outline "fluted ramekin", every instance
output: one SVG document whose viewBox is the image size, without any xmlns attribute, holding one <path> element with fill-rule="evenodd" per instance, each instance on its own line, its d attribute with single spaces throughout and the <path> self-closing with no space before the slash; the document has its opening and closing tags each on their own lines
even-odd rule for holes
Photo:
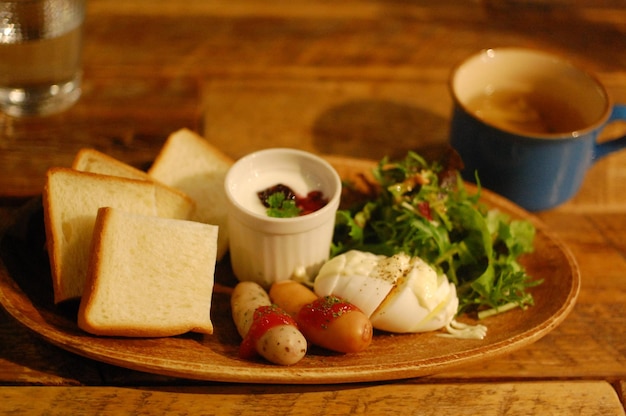
<svg viewBox="0 0 626 416">
<path fill-rule="evenodd" d="M 254 152 L 238 160 L 230 169 L 225 180 L 225 190 L 229 204 L 228 223 L 230 258 L 234 274 L 241 281 L 254 281 L 267 288 L 274 282 L 291 279 L 313 280 L 322 264 L 328 259 L 331 245 L 336 213 L 341 197 L 341 179 L 332 166 L 322 158 L 305 151 L 285 148 L 273 148 Z M 288 186 L 301 195 L 305 195 L 310 191 L 321 191 L 328 201 L 325 206 L 309 214 L 288 218 L 269 217 L 263 209 L 259 209 L 257 192 L 280 183 Z"/>
</svg>

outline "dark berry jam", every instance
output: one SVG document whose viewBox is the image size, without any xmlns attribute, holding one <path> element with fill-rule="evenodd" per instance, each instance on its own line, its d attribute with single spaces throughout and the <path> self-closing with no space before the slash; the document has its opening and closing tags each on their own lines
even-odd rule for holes
<svg viewBox="0 0 626 416">
<path fill-rule="evenodd" d="M 258 197 L 266 208 L 270 208 L 269 197 L 277 193 L 283 193 L 285 201 L 294 201 L 297 208 L 299 209 L 298 216 L 305 215 L 316 211 L 325 206 L 328 202 L 328 200 L 321 191 L 315 190 L 308 192 L 306 196 L 299 195 L 286 185 L 280 183 L 267 188 L 261 191 L 257 192 Z"/>
</svg>

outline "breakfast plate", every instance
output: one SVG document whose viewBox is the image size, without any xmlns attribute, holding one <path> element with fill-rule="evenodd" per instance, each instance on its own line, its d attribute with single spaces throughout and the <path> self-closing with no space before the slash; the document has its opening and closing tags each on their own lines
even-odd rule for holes
<svg viewBox="0 0 626 416">
<path fill-rule="evenodd" d="M 446 338 L 434 333 L 400 335 L 376 333 L 368 350 L 354 354 L 339 354 L 311 347 L 306 357 L 294 366 L 277 366 L 261 360 L 249 361 L 238 358 L 240 339 L 230 315 L 229 294 L 235 282 L 227 257 L 217 265 L 215 290 L 211 310 L 215 330 L 213 335 L 189 334 L 174 337 L 149 339 L 93 336 L 80 330 L 76 323 L 77 304 L 54 306 L 48 258 L 44 248 L 43 212 L 40 198 L 33 199 L 17 213 L 11 226 L 4 234 L 0 243 L 0 304 L 19 322 L 49 342 L 71 352 L 106 363 L 141 371 L 183 378 L 224 382 L 300 384 L 345 383 L 391 380 L 429 375 L 499 356 L 533 343 L 550 332 L 562 322 L 573 308 L 580 288 L 580 274 L 577 264 L 566 246 L 538 219 L 502 197 L 483 190 L 481 196 L 484 203 L 507 213 L 512 217 L 531 221 L 537 229 L 534 252 L 521 258 L 521 262 L 532 277 L 545 280 L 542 284 L 530 289 L 535 299 L 535 305 L 525 310 L 517 309 L 480 321 L 489 328 L 487 335 L 483 340 Z M 374 165 L 371 161 L 328 157 L 343 178 L 350 178 L 367 171 Z M 460 317 L 463 322 L 476 323 L 469 317 Z"/>
</svg>

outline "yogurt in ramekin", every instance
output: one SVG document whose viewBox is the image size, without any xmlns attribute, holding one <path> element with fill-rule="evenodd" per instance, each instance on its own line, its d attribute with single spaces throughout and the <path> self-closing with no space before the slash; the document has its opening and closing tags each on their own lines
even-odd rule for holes
<svg viewBox="0 0 626 416">
<path fill-rule="evenodd" d="M 254 281 L 267 288 L 274 282 L 291 279 L 312 281 L 322 264 L 328 259 L 337 209 L 339 205 L 341 193 L 341 179 L 332 166 L 320 157 L 304 151 L 285 148 L 273 148 L 254 152 L 238 160 L 230 169 L 225 180 L 225 189 L 229 205 L 228 222 L 230 258 L 234 275 L 241 281 Z M 256 193 L 279 183 L 286 185 L 302 196 L 311 191 L 321 191 L 328 202 L 319 210 L 305 215 L 287 218 L 277 218 L 268 216 Z"/>
</svg>

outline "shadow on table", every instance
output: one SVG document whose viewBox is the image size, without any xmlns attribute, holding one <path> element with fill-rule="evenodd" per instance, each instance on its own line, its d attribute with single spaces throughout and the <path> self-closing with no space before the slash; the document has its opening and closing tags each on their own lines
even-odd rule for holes
<svg viewBox="0 0 626 416">
<path fill-rule="evenodd" d="M 434 147 L 439 147 L 447 143 L 448 125 L 447 119 L 424 109 L 404 103 L 388 100 L 353 100 L 330 108 L 320 115 L 312 127 L 313 138 L 315 146 L 321 153 L 341 155 L 357 158 L 378 160 L 385 156 L 396 158 L 405 156 L 408 150 L 425 151 Z"/>
</svg>

